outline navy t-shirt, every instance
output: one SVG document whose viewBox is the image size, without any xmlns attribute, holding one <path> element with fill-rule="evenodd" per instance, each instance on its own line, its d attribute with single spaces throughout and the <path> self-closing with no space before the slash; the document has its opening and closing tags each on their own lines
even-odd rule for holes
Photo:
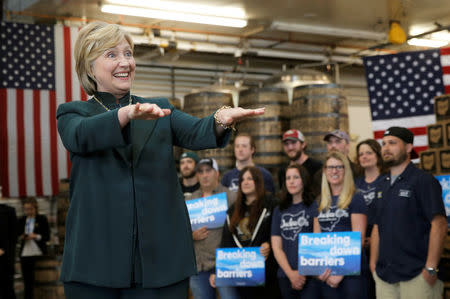
<svg viewBox="0 0 450 299">
<path fill-rule="evenodd" d="M 318 220 L 320 225 L 321 231 L 322 233 L 331 232 L 348 231 L 352 231 L 351 218 L 351 214 L 363 214 L 367 215 L 367 207 L 365 203 L 361 193 L 356 192 L 353 197 L 351 202 L 346 209 L 339 209 L 337 206 L 338 196 L 332 196 L 332 202 L 330 208 L 326 211 L 321 211 L 318 216 Z"/>
<path fill-rule="evenodd" d="M 272 225 L 271 234 L 274 236 L 280 236 L 282 240 L 282 248 L 292 269 L 298 269 L 298 237 L 299 233 L 309 233 L 313 232 L 313 220 L 318 214 L 318 207 L 316 202 L 314 202 L 308 207 L 302 202 L 297 204 L 293 204 L 284 210 L 280 211 L 279 207 L 275 208 L 272 218 Z M 287 276 L 281 268 L 278 269 L 278 277 L 282 277 Z"/>
<path fill-rule="evenodd" d="M 237 191 L 239 187 L 239 177 L 240 171 L 236 168 L 233 169 L 225 173 L 221 181 L 221 184 L 229 189 L 230 191 L 237 192 Z M 262 172 L 263 179 L 264 181 L 265 190 L 274 194 L 275 190 L 272 176 L 270 172 L 264 168 L 259 166 L 255 166 Z"/>
<path fill-rule="evenodd" d="M 359 177 L 355 179 L 355 186 L 357 189 L 357 191 L 361 193 L 368 208 L 367 217 L 368 228 L 367 229 L 366 236 L 370 236 L 371 230 L 375 222 L 376 214 L 376 206 L 377 200 L 381 196 L 380 192 L 379 187 L 380 182 L 384 180 L 385 175 L 379 175 L 373 182 L 369 183 L 366 182 L 364 177 Z"/>
</svg>

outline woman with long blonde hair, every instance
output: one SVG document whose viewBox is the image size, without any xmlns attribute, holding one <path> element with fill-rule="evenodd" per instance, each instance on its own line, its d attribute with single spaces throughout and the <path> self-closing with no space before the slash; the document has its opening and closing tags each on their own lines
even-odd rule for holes
<svg viewBox="0 0 450 299">
<path fill-rule="evenodd" d="M 361 240 L 364 240 L 367 221 L 367 208 L 361 195 L 355 192 L 354 180 L 348 159 L 342 154 L 338 152 L 332 152 L 327 155 L 322 176 L 322 191 L 319 206 L 319 214 L 314 220 L 314 233 L 332 232 L 357 231 L 361 233 Z M 349 276 L 331 275 L 331 270 L 328 269 L 317 278 L 323 282 L 320 285 L 320 293 L 323 298 L 356 298 L 363 299 L 367 297 L 367 290 L 365 280 L 362 275 L 354 276 Z M 365 262 L 364 255 L 362 251 L 362 261 Z"/>
</svg>

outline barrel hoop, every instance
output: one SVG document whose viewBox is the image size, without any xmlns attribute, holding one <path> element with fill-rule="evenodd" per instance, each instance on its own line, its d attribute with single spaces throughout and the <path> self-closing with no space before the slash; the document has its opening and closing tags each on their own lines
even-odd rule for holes
<svg viewBox="0 0 450 299">
<path fill-rule="evenodd" d="M 252 139 L 257 140 L 262 140 L 269 139 L 267 140 L 273 139 L 277 139 L 281 141 L 282 137 L 282 135 L 260 135 L 256 136 L 252 136 Z"/>
<path fill-rule="evenodd" d="M 253 118 L 244 120 L 239 123 L 252 122 L 256 122 L 273 121 L 289 121 L 290 119 L 291 118 L 280 116 L 278 117 L 265 117 L 267 118 L 261 117 Z"/>
<path fill-rule="evenodd" d="M 293 101 L 294 102 L 301 100 L 307 100 L 311 99 L 311 100 L 319 98 L 326 98 L 336 100 L 342 99 L 345 100 L 346 98 L 345 96 L 333 94 L 314 94 L 312 95 L 304 95 L 294 98 Z"/>
<path fill-rule="evenodd" d="M 309 119 L 313 117 L 315 118 L 318 117 L 334 117 L 339 118 L 337 117 L 344 118 L 348 118 L 348 114 L 346 113 L 339 113 L 332 112 L 328 113 L 314 113 L 300 114 L 296 114 L 291 117 L 291 119 L 302 118 L 307 118 Z M 308 115 L 307 116 L 307 117 L 304 116 Z"/>
<path fill-rule="evenodd" d="M 262 101 L 261 102 L 247 103 L 246 102 L 242 103 L 242 107 L 247 107 L 249 105 L 272 105 L 285 106 L 289 106 L 289 103 L 287 102 L 272 101 L 268 102 Z M 241 106 L 241 101 L 240 104 Z"/>
<path fill-rule="evenodd" d="M 312 84 L 299 86 L 294 88 L 294 90 L 301 89 L 309 89 L 322 88 L 320 89 L 329 88 L 341 88 L 341 85 L 336 84 L 332 83 L 328 84 Z"/>
<path fill-rule="evenodd" d="M 284 152 L 259 152 L 254 154 L 254 157 L 269 156 L 275 156 L 284 155 Z"/>
</svg>

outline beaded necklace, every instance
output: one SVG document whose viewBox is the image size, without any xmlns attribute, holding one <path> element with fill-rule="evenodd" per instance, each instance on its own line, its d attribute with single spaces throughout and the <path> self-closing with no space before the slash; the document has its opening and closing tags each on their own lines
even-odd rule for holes
<svg viewBox="0 0 450 299">
<path fill-rule="evenodd" d="M 103 104 L 101 100 L 100 102 L 99 98 L 98 100 L 95 95 L 93 95 L 93 99 L 97 101 L 106 111 L 110 111 L 110 109 Z M 130 93 L 129 100 L 129 104 L 127 105 L 131 105 L 132 103 L 132 98 Z"/>
</svg>

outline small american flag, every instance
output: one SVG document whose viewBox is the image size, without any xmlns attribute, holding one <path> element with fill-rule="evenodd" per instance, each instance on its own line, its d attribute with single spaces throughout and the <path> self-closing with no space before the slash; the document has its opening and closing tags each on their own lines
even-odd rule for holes
<svg viewBox="0 0 450 299">
<path fill-rule="evenodd" d="M 426 149 L 428 144 L 426 129 L 427 125 L 435 123 L 434 107 L 433 98 L 446 93 L 450 93 L 450 48 L 412 52 L 405 52 L 397 54 L 365 57 L 364 63 L 369 94 L 372 119 L 372 127 L 375 139 L 380 140 L 385 130 L 392 126 L 400 126 L 409 128 L 414 134 L 414 147 L 417 153 Z"/>
<path fill-rule="evenodd" d="M 3 195 L 7 197 L 38 196 L 54 195 L 58 193 L 58 184 L 60 179 L 69 177 L 70 165 L 67 152 L 64 148 L 57 134 L 56 121 L 56 108 L 61 103 L 74 100 L 86 100 L 87 96 L 80 87 L 74 68 L 72 49 L 79 28 L 64 27 L 60 25 L 55 26 L 1 22 L 0 27 L 0 68 L 1 72 L 0 89 L 0 175 Z"/>
</svg>

